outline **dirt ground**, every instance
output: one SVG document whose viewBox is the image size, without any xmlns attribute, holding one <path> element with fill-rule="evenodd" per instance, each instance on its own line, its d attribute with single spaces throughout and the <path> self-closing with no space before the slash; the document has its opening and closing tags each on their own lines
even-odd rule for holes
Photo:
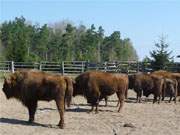
<svg viewBox="0 0 180 135">
<path fill-rule="evenodd" d="M 23 107 L 21 103 L 14 99 L 8 100 L 5 97 L 4 93 L 0 90 L 0 135 L 41 135 L 39 134 L 47 135 L 86 135 L 148 135 L 180 135 L 180 102 L 176 102 L 178 104 L 163 102 L 160 104 L 153 104 L 150 102 L 135 103 L 135 93 L 131 90 L 129 90 L 129 97 L 128 101 L 124 105 L 124 107 L 121 113 L 117 112 L 118 108 L 116 107 L 117 99 L 115 95 L 109 98 L 108 107 L 104 107 L 104 103 L 103 100 L 100 104 L 100 111 L 98 114 L 92 113 L 88 114 L 87 112 L 90 108 L 83 97 L 75 97 L 73 100 L 73 104 L 70 109 L 65 112 L 65 129 L 59 129 L 55 126 L 59 120 L 59 116 L 57 111 L 56 106 L 54 101 L 50 102 L 39 102 L 38 107 L 35 118 L 36 123 L 30 125 L 27 123 L 28 115 L 27 108 Z M 2 83 L 0 83 L 0 89 L 2 88 Z"/>
</svg>

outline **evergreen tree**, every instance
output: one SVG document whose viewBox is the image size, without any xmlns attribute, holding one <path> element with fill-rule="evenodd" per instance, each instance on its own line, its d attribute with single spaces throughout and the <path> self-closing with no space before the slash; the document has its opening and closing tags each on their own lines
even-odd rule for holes
<svg viewBox="0 0 180 135">
<path fill-rule="evenodd" d="M 21 18 L 15 18 L 15 19 L 12 23 L 11 21 L 7 23 L 8 22 L 3 23 L 2 26 L 2 30 L 1 28 L 2 34 L 1 39 L 4 47 L 6 48 L 5 51 L 5 55 L 6 59 L 16 61 L 26 61 L 28 52 L 29 40 L 28 26 L 25 23 L 25 18 L 23 17 L 19 17 Z"/>
<path fill-rule="evenodd" d="M 75 27 L 74 27 L 70 24 L 68 24 L 66 28 L 66 32 L 67 33 L 63 34 L 62 41 L 62 45 L 61 45 L 63 56 L 62 54 L 63 60 L 71 61 L 74 60 L 75 56 L 74 52 L 75 53 L 74 49 L 75 49 L 74 43 L 75 39 Z"/>
<path fill-rule="evenodd" d="M 16 18 L 12 21 L 4 22 L 0 27 L 1 32 L 0 35 L 1 42 L 0 43 L 0 51 L 3 52 L 1 58 L 5 57 L 6 60 L 21 61 L 21 62 L 26 61 L 55 61 L 59 62 L 67 60 L 69 61 L 74 60 L 79 60 L 95 62 L 111 61 L 132 60 L 137 59 L 137 55 L 135 50 L 130 40 L 131 39 L 121 39 L 119 31 L 115 31 L 109 36 L 104 37 L 104 29 L 100 25 L 97 30 L 93 24 L 87 29 L 83 24 L 77 27 L 66 21 L 56 23 L 50 27 L 46 24 L 41 26 L 37 24 L 34 25 L 27 23 L 24 17 L 19 17 L 21 18 Z"/>
<path fill-rule="evenodd" d="M 150 52 L 150 54 L 152 58 L 152 67 L 154 70 L 165 69 L 167 65 L 168 64 L 170 63 L 173 57 L 170 56 L 172 52 L 173 51 L 168 51 L 168 46 L 170 45 L 166 43 L 165 38 L 164 36 L 161 36 L 159 40 L 159 43 L 155 43 L 155 47 L 157 47 L 157 49 Z"/>
<path fill-rule="evenodd" d="M 84 56 L 84 52 L 87 51 L 83 48 L 85 47 L 83 46 L 86 33 L 86 31 L 87 31 L 85 26 L 84 25 L 80 25 L 76 30 L 75 45 L 75 60 L 81 60 L 79 61 L 84 60 L 85 60 Z"/>
<path fill-rule="evenodd" d="M 103 42 L 104 34 L 104 30 L 101 25 L 98 29 L 97 36 L 98 41 L 97 50 L 97 61 L 100 62 L 101 62 L 101 54 L 104 52 L 101 51 L 101 47 Z"/>
</svg>

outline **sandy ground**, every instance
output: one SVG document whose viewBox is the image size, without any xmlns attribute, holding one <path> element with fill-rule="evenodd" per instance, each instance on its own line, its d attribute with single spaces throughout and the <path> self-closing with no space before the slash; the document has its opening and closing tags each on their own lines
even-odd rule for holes
<svg viewBox="0 0 180 135">
<path fill-rule="evenodd" d="M 82 97 L 75 97 L 73 100 L 74 105 L 69 109 L 65 112 L 65 129 L 59 129 L 55 126 L 59 120 L 59 116 L 57 111 L 56 106 L 54 101 L 50 102 L 39 102 L 38 107 L 35 118 L 36 123 L 30 125 L 27 123 L 28 115 L 27 108 L 23 107 L 21 103 L 14 99 L 8 100 L 5 97 L 4 93 L 0 90 L 0 135 L 41 135 L 39 134 L 47 135 L 53 134 L 66 135 L 128 135 L 180 135 L 180 102 L 176 103 L 178 104 L 164 102 L 160 104 L 152 104 L 152 102 L 135 103 L 135 93 L 130 90 L 129 93 L 129 97 L 128 101 L 124 105 L 124 107 L 121 113 L 117 112 L 118 108 L 116 107 L 117 99 L 115 95 L 109 98 L 108 107 L 104 107 L 104 103 L 103 100 L 100 104 L 100 111 L 98 114 L 92 113 L 88 114 L 87 111 L 91 108 L 86 104 L 86 100 Z M 125 127 L 126 124 L 130 124 L 130 127 Z M 2 82 L 0 88 L 2 87 Z"/>
</svg>

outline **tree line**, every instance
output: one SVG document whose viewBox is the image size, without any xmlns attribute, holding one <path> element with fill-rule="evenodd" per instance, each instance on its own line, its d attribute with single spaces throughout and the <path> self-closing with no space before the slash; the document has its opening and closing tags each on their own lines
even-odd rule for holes
<svg viewBox="0 0 180 135">
<path fill-rule="evenodd" d="M 28 62 L 51 61 L 56 62 L 67 61 L 71 61 L 75 60 L 80 61 L 101 62 L 108 61 L 127 61 L 138 60 L 137 54 L 130 39 L 126 38 L 122 39 L 120 31 L 115 31 L 107 37 L 104 33 L 106 31 L 100 25 L 97 29 L 93 23 L 89 28 L 83 25 L 76 26 L 71 23 L 63 21 L 49 25 L 45 24 L 41 26 L 38 24 L 34 24 L 30 23 L 23 17 L 17 17 L 13 20 L 3 22 L 0 26 L 0 59 L 19 62 Z"/>
</svg>

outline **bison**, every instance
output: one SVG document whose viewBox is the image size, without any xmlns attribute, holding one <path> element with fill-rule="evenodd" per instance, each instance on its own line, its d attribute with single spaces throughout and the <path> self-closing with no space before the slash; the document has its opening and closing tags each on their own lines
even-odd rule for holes
<svg viewBox="0 0 180 135">
<path fill-rule="evenodd" d="M 91 104 L 92 108 L 91 108 L 90 112 L 94 110 L 94 106 L 96 106 L 96 114 L 98 111 L 98 105 L 100 100 L 115 93 L 116 93 L 119 100 L 120 105 L 118 111 L 119 112 L 123 106 L 126 93 L 127 93 L 128 83 L 128 77 L 127 77 L 120 75 L 108 73 L 97 71 L 89 71 L 81 74 L 75 78 L 75 82 L 73 96 L 79 95 L 83 95 L 87 98 L 87 102 Z"/>
<path fill-rule="evenodd" d="M 154 76 L 148 74 L 142 73 L 138 73 L 136 74 L 130 75 L 128 76 L 129 80 L 129 87 L 130 89 L 134 89 L 134 90 L 137 94 L 137 102 L 141 102 L 141 98 L 142 94 L 147 97 L 151 94 L 155 95 L 154 96 L 153 104 L 154 103 L 157 101 L 157 97 L 161 97 L 162 90 L 163 84 L 163 79 L 160 77 L 154 75 Z M 160 98 L 159 101 L 157 102 L 160 102 Z"/>
<path fill-rule="evenodd" d="M 68 106 L 70 105 L 72 95 L 73 91 L 73 86 L 72 82 L 70 78 L 58 75 L 52 75 L 47 73 L 35 71 L 18 71 L 12 74 L 11 74 L 9 78 L 5 78 L 4 81 L 3 87 L 3 91 L 8 99 L 13 98 L 15 98 L 22 102 L 22 104 L 28 108 L 29 116 L 29 121 L 30 123 L 34 121 L 35 114 L 37 106 L 37 104 L 39 100 L 48 101 L 55 100 L 59 112 L 60 118 L 58 125 L 61 128 L 65 127 L 64 126 L 64 103 L 66 99 Z"/>
<path fill-rule="evenodd" d="M 164 93 L 163 98 L 166 96 L 170 96 L 169 103 L 171 102 L 172 97 L 174 97 L 174 101 L 176 104 L 177 90 L 177 83 L 176 79 L 171 79 L 165 78 L 164 81 L 164 91 L 163 95 Z"/>
<path fill-rule="evenodd" d="M 165 79 L 167 79 L 174 80 L 174 84 L 177 83 L 177 87 L 175 91 L 177 91 L 177 96 L 180 96 L 180 73 L 172 73 L 167 71 L 161 70 L 157 71 L 156 71 L 151 74 L 155 75 L 160 76 L 164 78 Z M 163 93 L 162 100 L 164 100 L 164 97 L 168 91 L 168 89 L 164 90 L 166 89 L 163 89 Z M 172 81 L 171 82 L 172 84 Z"/>
<path fill-rule="evenodd" d="M 129 81 L 129 89 L 134 89 L 135 93 L 136 91 L 137 96 L 136 100 L 137 102 L 141 102 L 141 97 L 144 89 L 145 90 L 149 90 L 153 88 L 153 81 L 149 76 L 142 73 L 140 74 L 138 74 L 128 75 Z"/>
<path fill-rule="evenodd" d="M 125 95 L 125 99 L 129 98 L 128 97 L 128 83 L 129 85 L 128 75 L 126 74 L 120 73 L 116 73 L 118 74 L 112 74 L 114 75 L 124 79 L 126 82 L 125 81 L 127 88 L 126 86 Z M 105 100 L 105 106 L 107 106 L 108 100 L 108 96 L 104 98 Z M 119 106 L 119 102 L 118 100 L 117 107 Z"/>
<path fill-rule="evenodd" d="M 180 73 L 172 73 L 172 77 L 177 80 L 177 86 L 178 84 L 177 89 L 177 96 L 180 96 Z"/>
<path fill-rule="evenodd" d="M 157 96 L 159 98 L 158 101 L 158 103 L 160 103 L 162 95 L 163 90 L 164 80 L 162 77 L 154 75 L 148 75 L 151 79 L 153 83 L 153 85 L 151 89 L 146 89 L 143 91 L 143 95 L 147 97 L 151 94 L 155 95 L 154 96 L 153 102 L 154 104 L 157 100 Z"/>
</svg>

